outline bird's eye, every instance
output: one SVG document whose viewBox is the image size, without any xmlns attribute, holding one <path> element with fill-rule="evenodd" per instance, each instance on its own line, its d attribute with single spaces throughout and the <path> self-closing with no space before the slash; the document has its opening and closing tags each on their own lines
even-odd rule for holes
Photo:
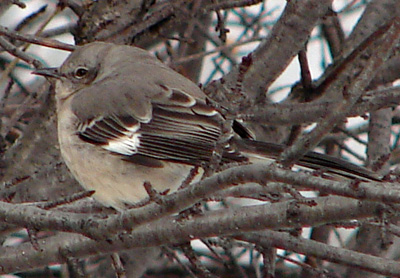
<svg viewBox="0 0 400 278">
<path fill-rule="evenodd" d="M 88 73 L 88 69 L 84 67 L 78 67 L 75 71 L 74 73 L 74 77 L 78 79 L 81 79 L 85 77 Z"/>
</svg>

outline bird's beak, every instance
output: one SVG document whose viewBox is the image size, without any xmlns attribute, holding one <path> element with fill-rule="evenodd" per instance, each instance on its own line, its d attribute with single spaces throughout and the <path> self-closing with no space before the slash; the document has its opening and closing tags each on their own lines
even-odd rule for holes
<svg viewBox="0 0 400 278">
<path fill-rule="evenodd" d="M 59 79 L 61 78 L 61 74 L 59 73 L 58 68 L 40 68 L 42 69 L 37 69 L 33 71 L 32 70 L 32 74 L 38 75 L 46 77 Z"/>
</svg>

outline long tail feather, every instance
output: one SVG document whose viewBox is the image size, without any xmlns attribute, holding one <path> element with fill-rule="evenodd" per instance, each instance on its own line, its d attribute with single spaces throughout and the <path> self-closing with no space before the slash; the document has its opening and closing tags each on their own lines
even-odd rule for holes
<svg viewBox="0 0 400 278">
<path fill-rule="evenodd" d="M 348 178 L 357 178 L 366 181 L 380 181 L 382 177 L 379 175 L 365 168 L 339 158 L 315 152 L 308 152 L 305 156 L 298 160 L 296 164 L 297 165 L 312 169 L 324 171 L 331 174 L 334 174 Z M 243 139 L 239 139 L 235 141 L 235 145 L 244 153 L 250 153 L 255 155 L 271 159 L 277 159 L 281 153 L 285 148 L 285 146 L 279 144 Z"/>
</svg>

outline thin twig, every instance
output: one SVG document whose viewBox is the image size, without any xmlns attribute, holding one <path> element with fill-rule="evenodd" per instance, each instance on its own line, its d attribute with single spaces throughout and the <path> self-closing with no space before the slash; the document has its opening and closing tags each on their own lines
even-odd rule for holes
<svg viewBox="0 0 400 278">
<path fill-rule="evenodd" d="M 48 47 L 62 50 L 71 51 L 75 50 L 76 46 L 68 44 L 63 43 L 56 40 L 46 38 L 42 38 L 37 36 L 27 34 L 23 34 L 13 31 L 12 31 L 5 27 L 1 26 L 0 27 L 0 35 L 3 35 L 13 39 L 19 40 L 30 43 L 44 46 Z"/>
</svg>

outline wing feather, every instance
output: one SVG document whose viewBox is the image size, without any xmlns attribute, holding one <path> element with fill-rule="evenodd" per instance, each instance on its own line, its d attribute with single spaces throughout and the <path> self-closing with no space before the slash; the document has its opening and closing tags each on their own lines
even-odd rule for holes
<svg viewBox="0 0 400 278">
<path fill-rule="evenodd" d="M 126 161 L 140 161 L 132 158 L 136 155 L 141 157 L 140 162 L 147 158 L 174 161 L 196 165 L 210 161 L 221 134 L 222 117 L 202 101 L 194 99 L 179 91 L 173 91 L 169 94 L 172 98 L 171 105 L 166 101 L 153 104 L 152 117 L 150 122 L 141 121 L 128 114 L 120 115 L 113 114 L 106 117 L 92 119 L 79 127 L 79 134 L 82 139 L 88 142 L 100 145 L 105 149 L 111 152 L 122 155 Z M 227 149 L 229 160 L 239 160 L 243 158 L 239 153 L 231 152 Z M 183 105 L 178 106 L 179 102 Z"/>
</svg>

